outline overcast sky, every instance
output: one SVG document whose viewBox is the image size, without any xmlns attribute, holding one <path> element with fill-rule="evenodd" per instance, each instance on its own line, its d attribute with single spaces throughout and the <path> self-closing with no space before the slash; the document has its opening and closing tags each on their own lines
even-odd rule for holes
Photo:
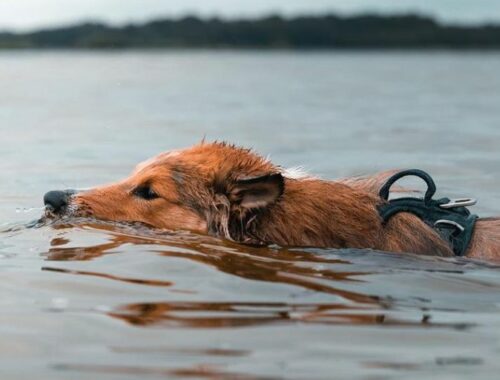
<svg viewBox="0 0 500 380">
<path fill-rule="evenodd" d="M 261 15 L 266 13 L 279 12 L 284 14 L 311 13 L 330 11 L 348 14 L 366 11 L 375 11 L 386 13 L 413 11 L 434 15 L 445 21 L 473 23 L 492 21 L 500 22 L 500 0 L 0 0 L 0 29 L 31 29 L 44 26 L 65 24 L 85 20 L 96 20 L 120 23 L 131 21 L 141 21 L 166 16 L 177 16 L 189 13 L 203 15 L 219 15 L 228 17 Z"/>
</svg>

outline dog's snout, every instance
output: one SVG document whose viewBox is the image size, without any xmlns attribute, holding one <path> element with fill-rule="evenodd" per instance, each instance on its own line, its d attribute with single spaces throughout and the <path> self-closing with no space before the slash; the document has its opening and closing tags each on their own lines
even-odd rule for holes
<svg viewBox="0 0 500 380">
<path fill-rule="evenodd" d="M 58 212 L 62 210 L 66 206 L 68 205 L 69 199 L 73 192 L 67 191 L 56 190 L 47 192 L 44 196 L 44 204 L 54 212 Z"/>
</svg>

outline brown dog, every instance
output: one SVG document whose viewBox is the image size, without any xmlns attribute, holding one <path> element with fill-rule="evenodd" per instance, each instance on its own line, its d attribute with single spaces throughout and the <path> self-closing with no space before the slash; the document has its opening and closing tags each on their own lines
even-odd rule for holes
<svg viewBox="0 0 500 380">
<path fill-rule="evenodd" d="M 383 202 L 377 194 L 380 187 L 393 172 L 384 172 L 372 177 L 330 181 L 290 173 L 251 151 L 223 143 L 202 143 L 187 149 L 164 153 L 138 166 L 131 176 L 120 182 L 77 193 L 69 191 L 53 191 L 46 194 L 45 199 L 48 214 L 88 217 L 114 221 L 141 222 L 157 228 L 173 230 L 181 229 L 210 234 L 242 243 L 341 248 L 368 248 L 393 252 L 406 252 L 444 256 L 454 256 L 451 248 L 436 231 L 412 214 L 399 213 L 383 225 L 376 207 Z M 500 261 L 500 219 L 479 219 L 476 224 L 473 237 L 467 253 L 467 257 Z"/>
</svg>

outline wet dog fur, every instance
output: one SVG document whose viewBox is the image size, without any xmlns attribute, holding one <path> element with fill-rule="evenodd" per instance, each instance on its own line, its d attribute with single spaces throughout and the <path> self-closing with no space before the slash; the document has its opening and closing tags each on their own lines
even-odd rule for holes
<svg viewBox="0 0 500 380">
<path fill-rule="evenodd" d="M 246 244 L 343 248 L 367 248 L 392 252 L 406 252 L 429 255 L 454 256 L 450 247 L 433 229 L 412 214 L 400 213 L 383 226 L 376 207 L 382 202 L 378 195 L 379 189 L 395 171 L 389 171 L 367 177 L 330 181 L 308 176 L 296 171 L 287 171 L 250 150 L 222 142 L 208 143 L 203 142 L 190 148 L 163 153 L 139 165 L 129 177 L 117 183 L 98 187 L 71 195 L 67 205 L 60 213 L 71 216 L 81 216 L 113 221 L 140 222 L 158 228 L 172 230 L 187 230 L 208 234 Z M 477 222 L 467 257 L 500 261 L 500 219 L 481 219 Z"/>
</svg>

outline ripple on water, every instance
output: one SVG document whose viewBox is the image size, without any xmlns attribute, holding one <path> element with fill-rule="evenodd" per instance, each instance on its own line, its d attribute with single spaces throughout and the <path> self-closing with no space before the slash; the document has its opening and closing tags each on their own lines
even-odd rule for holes
<svg viewBox="0 0 500 380">
<path fill-rule="evenodd" d="M 41 330 L 45 339 L 60 341 L 63 352 L 50 368 L 56 374 L 98 374 L 104 376 L 141 376 L 246 379 L 301 378 L 314 368 L 325 379 L 332 373 L 387 374 L 405 372 L 423 375 L 434 372 L 451 373 L 457 368 L 475 368 L 479 372 L 497 368 L 493 358 L 498 337 L 490 329 L 499 325 L 500 285 L 497 266 L 463 260 L 393 254 L 362 250 L 332 250 L 271 247 L 248 247 L 202 235 L 151 230 L 139 225 L 125 225 L 84 220 L 49 222 L 43 221 L 27 226 L 12 226 L 1 233 L 5 237 L 0 255 L 30 236 L 32 244 L 40 246 L 37 265 L 17 270 L 9 275 L 0 289 L 3 294 L 15 299 L 2 301 L 13 318 L 3 321 L 17 330 Z M 35 347 L 41 343 L 26 336 L 20 342 Z M 341 356 L 344 365 L 329 359 Z M 164 364 L 170 358 L 180 365 Z M 7 330 L 7 336 L 16 337 L 17 333 Z M 68 352 L 79 352 L 78 360 Z M 258 367 L 246 364 L 258 360 Z"/>
</svg>

